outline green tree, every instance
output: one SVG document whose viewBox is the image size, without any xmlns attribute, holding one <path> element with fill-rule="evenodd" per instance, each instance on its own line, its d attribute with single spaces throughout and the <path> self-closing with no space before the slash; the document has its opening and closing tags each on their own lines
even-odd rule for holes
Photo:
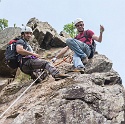
<svg viewBox="0 0 125 124">
<path fill-rule="evenodd" d="M 77 32 L 75 28 L 73 21 L 72 23 L 71 23 L 64 25 L 63 30 L 64 31 L 67 33 L 73 38 L 76 36 Z"/>
<path fill-rule="evenodd" d="M 8 20 L 7 20 L 3 18 L 4 19 L 0 19 L 0 30 L 2 30 L 7 27 L 8 27 Z"/>
</svg>

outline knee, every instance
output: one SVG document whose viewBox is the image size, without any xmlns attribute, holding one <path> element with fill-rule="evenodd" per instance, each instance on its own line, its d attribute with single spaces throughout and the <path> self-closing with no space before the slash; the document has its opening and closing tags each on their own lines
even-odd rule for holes
<svg viewBox="0 0 125 124">
<path fill-rule="evenodd" d="M 73 39 L 69 38 L 71 39 L 67 39 L 66 42 L 67 46 L 72 45 L 73 41 Z"/>
</svg>

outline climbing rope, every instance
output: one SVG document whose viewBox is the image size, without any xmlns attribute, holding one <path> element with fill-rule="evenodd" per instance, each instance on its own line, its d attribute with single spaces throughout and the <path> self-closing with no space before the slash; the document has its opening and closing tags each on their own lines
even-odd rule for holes
<svg viewBox="0 0 125 124">
<path fill-rule="evenodd" d="M 4 112 L 0 115 L 0 118 L 2 118 L 6 112 L 8 112 L 9 109 L 22 97 L 30 88 L 42 75 L 44 72 L 44 70 L 33 82 L 28 86 L 30 87 L 26 87 L 28 88 L 18 97 L 17 98 Z M 62 61 L 54 65 L 55 67 L 59 65 L 64 62 L 68 62 L 67 59 L 69 58 L 70 59 L 69 63 L 73 62 L 72 61 L 72 59 L 71 55 L 67 55 L 69 56 L 64 57 Z"/>
<path fill-rule="evenodd" d="M 26 87 L 28 88 L 18 97 L 17 98 L 5 111 L 0 115 L 0 118 L 2 118 L 5 113 L 18 101 L 30 88 L 42 75 L 44 72 L 44 70 L 33 82 L 28 86 L 30 87 Z"/>
<path fill-rule="evenodd" d="M 72 63 L 70 62 L 72 62 L 72 58 L 71 55 L 67 55 L 69 56 L 64 57 L 62 61 L 59 62 L 54 65 L 55 67 L 59 65 L 64 62 Z M 71 60 L 67 61 L 68 57 L 70 59 Z"/>
</svg>

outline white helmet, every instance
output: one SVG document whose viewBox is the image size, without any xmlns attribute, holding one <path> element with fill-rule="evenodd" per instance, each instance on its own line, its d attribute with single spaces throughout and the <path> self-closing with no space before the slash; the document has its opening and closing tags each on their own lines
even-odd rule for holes
<svg viewBox="0 0 125 124">
<path fill-rule="evenodd" d="M 74 21 L 74 25 L 75 25 L 79 22 L 83 22 L 84 21 L 80 18 L 78 18 Z"/>
<path fill-rule="evenodd" d="M 21 33 L 25 32 L 29 32 L 33 33 L 32 29 L 30 27 L 26 26 L 25 26 L 21 29 Z"/>
</svg>

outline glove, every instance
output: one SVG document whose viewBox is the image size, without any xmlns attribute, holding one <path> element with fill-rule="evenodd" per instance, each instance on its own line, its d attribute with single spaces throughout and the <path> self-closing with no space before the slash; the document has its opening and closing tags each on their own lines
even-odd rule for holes
<svg viewBox="0 0 125 124">
<path fill-rule="evenodd" d="M 52 60 L 52 61 L 54 64 L 57 59 L 55 56 Z"/>
</svg>

